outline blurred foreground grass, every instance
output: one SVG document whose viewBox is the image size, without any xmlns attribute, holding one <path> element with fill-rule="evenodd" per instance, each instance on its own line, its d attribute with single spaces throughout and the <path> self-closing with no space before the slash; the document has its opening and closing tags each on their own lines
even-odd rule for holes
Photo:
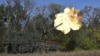
<svg viewBox="0 0 100 56">
<path fill-rule="evenodd" d="M 13 54 L 1 53 L 0 56 L 100 56 L 100 49 L 99 51 L 95 50 L 97 51 L 79 51 L 67 52 L 55 52 L 43 53 L 26 53 L 20 54 L 22 53 Z"/>
</svg>

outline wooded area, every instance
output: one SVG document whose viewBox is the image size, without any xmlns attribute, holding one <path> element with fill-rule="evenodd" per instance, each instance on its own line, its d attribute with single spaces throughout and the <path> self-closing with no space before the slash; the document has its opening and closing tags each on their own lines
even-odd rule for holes
<svg viewBox="0 0 100 56">
<path fill-rule="evenodd" d="M 21 52 L 19 53 L 33 52 L 40 51 L 38 52 L 47 51 L 45 52 L 52 51 L 57 51 L 57 50 L 61 51 L 65 51 L 82 50 L 89 50 L 100 49 L 100 8 L 96 8 L 91 6 L 87 6 L 85 7 L 81 10 L 83 13 L 83 25 L 81 29 L 77 31 L 72 31 L 66 35 L 61 32 L 56 30 L 53 25 L 54 25 L 55 14 L 62 12 L 65 7 L 66 6 L 59 5 L 61 4 L 52 3 L 48 5 L 39 6 L 36 4 L 39 4 L 34 2 L 36 1 L 26 0 L 6 0 L 7 5 L 3 4 L 0 4 L 0 52 L 14 52 L 12 53 Z"/>
</svg>

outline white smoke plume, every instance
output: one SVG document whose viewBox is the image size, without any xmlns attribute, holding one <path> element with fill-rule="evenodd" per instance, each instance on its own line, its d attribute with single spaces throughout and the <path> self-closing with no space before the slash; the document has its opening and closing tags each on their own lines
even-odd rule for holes
<svg viewBox="0 0 100 56">
<path fill-rule="evenodd" d="M 63 13 L 59 13 L 55 15 L 56 19 L 54 21 L 54 27 L 58 30 L 62 31 L 64 34 L 68 34 L 71 30 L 71 29 L 74 30 L 79 30 L 81 28 L 82 24 L 82 15 L 81 11 L 73 7 L 72 8 L 70 7 L 66 8 L 65 8 Z"/>
</svg>

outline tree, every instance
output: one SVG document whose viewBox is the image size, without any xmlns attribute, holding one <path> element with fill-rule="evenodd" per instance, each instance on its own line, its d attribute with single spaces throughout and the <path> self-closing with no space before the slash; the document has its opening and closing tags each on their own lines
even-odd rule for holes
<svg viewBox="0 0 100 56">
<path fill-rule="evenodd" d="M 81 34 L 77 34 L 79 35 L 79 38 L 77 38 L 78 41 L 77 42 L 79 47 L 77 48 L 86 49 L 84 50 L 98 49 L 98 46 L 100 46 L 98 43 L 99 43 L 99 39 L 100 35 L 99 34 L 99 29 L 98 31 L 99 27 L 99 11 L 100 13 L 99 8 L 94 8 L 90 6 L 86 6 L 83 11 L 84 15 L 84 16 L 85 21 L 83 21 L 85 27 L 81 29 L 83 30 L 80 31 Z M 97 16 L 98 16 L 98 17 L 97 18 Z"/>
<path fill-rule="evenodd" d="M 13 35 L 10 33 L 14 33 L 16 36 L 16 33 L 20 33 L 23 34 L 22 31 L 26 29 L 25 28 L 27 24 L 30 19 L 30 17 L 31 13 L 29 13 L 33 10 L 33 6 L 31 1 L 30 0 L 26 1 L 28 0 L 21 1 L 23 0 L 6 0 L 7 4 L 7 6 L 0 6 L 0 18 L 1 16 L 0 21 L 0 25 L 2 25 L 2 27 L 4 26 L 5 30 L 4 36 L 3 34 L 3 31 L 4 31 L 3 28 L 2 29 L 0 27 L 0 32 L 1 30 L 2 34 L 0 34 L 0 35 L 3 35 L 3 40 L 3 41 L 0 42 L 0 44 L 2 42 L 4 42 L 2 45 L 4 44 L 8 44 L 11 43 L 10 44 L 15 42 L 18 43 L 15 41 L 11 42 L 8 42 L 12 40 L 8 37 L 11 36 L 12 37 L 15 39 L 19 39 L 17 37 L 13 37 Z M 20 3 L 24 2 L 24 6 Z M 2 37 L 0 38 L 2 39 Z M 1 47 L 1 44 L 0 45 Z"/>
<path fill-rule="evenodd" d="M 3 46 L 4 38 L 5 29 L 4 22 L 5 17 L 4 14 L 5 16 L 4 10 L 4 8 L 5 10 L 4 5 L 0 5 L 0 51 L 1 53 L 4 49 L 4 44 Z"/>
</svg>

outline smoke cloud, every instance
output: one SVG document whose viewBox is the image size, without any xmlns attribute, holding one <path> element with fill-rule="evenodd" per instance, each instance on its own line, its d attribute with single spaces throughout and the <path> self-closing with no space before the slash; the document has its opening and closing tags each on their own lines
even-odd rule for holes
<svg viewBox="0 0 100 56">
<path fill-rule="evenodd" d="M 81 11 L 73 7 L 72 8 L 68 7 L 64 9 L 64 12 L 56 14 L 55 16 L 56 18 L 54 21 L 54 26 L 57 30 L 61 31 L 65 34 L 67 34 L 72 30 L 79 30 L 81 28 L 82 24 L 82 15 Z"/>
</svg>

